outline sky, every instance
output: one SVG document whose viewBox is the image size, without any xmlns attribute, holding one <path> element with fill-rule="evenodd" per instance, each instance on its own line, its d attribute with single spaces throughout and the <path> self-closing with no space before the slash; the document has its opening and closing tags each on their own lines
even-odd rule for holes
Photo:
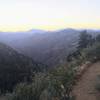
<svg viewBox="0 0 100 100">
<path fill-rule="evenodd" d="M 0 0 L 0 31 L 24 31 L 32 29 L 36 29 L 51 30 L 55 30 L 65 28 L 88 28 L 99 29 L 100 27 L 100 0 Z"/>
</svg>

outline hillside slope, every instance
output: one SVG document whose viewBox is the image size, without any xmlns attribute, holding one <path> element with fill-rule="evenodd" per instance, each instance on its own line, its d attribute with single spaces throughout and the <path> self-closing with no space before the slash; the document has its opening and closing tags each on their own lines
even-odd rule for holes
<svg viewBox="0 0 100 100">
<path fill-rule="evenodd" d="M 6 90 L 11 90 L 14 86 L 16 84 L 21 81 L 28 81 L 32 80 L 30 79 L 33 74 L 33 72 L 42 71 L 44 66 L 41 66 L 43 65 L 35 62 L 31 59 L 18 53 L 10 47 L 4 44 L 0 43 L 0 89 L 2 92 Z"/>
</svg>

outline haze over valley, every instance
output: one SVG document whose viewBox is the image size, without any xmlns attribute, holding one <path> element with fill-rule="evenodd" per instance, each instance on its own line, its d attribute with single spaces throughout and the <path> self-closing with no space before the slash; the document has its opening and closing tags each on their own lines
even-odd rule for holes
<svg viewBox="0 0 100 100">
<path fill-rule="evenodd" d="M 45 64 L 51 67 L 54 66 L 58 66 L 56 65 L 63 64 L 66 60 L 68 55 L 76 50 L 77 45 L 79 38 L 80 33 L 84 30 L 69 29 L 65 29 L 53 31 L 34 30 L 34 29 L 29 31 L 23 32 L 0 32 L 0 41 L 3 43 L 7 44 L 16 50 L 20 53 L 24 54 L 26 56 L 30 57 L 34 60 L 41 63 Z M 100 31 L 98 30 L 87 30 L 88 33 L 94 35 L 96 35 L 100 33 Z M 8 38 L 5 38 L 6 37 Z"/>
</svg>

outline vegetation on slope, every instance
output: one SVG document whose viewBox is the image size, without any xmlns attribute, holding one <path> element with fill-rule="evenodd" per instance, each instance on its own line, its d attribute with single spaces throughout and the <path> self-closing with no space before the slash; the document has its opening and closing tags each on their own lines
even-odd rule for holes
<svg viewBox="0 0 100 100">
<path fill-rule="evenodd" d="M 9 100 L 71 100 L 74 98 L 71 95 L 72 88 L 74 83 L 75 83 L 76 72 L 77 66 L 78 66 L 84 62 L 87 61 L 95 62 L 94 61 L 100 60 L 100 44 L 99 39 L 100 41 L 99 34 L 98 36 L 94 38 L 90 35 L 88 35 L 86 31 L 83 31 L 81 35 L 80 34 L 80 39 L 78 44 L 77 51 L 76 51 L 69 55 L 67 60 L 70 61 L 69 63 L 63 66 L 61 66 L 51 70 L 50 71 L 45 73 L 46 72 L 36 73 L 32 78 L 32 82 L 30 83 L 25 82 L 18 84 L 11 94 L 8 97 Z"/>
<path fill-rule="evenodd" d="M 15 89 L 13 93 L 12 94 L 11 96 L 10 94 L 10 100 L 57 100 L 55 99 L 60 100 L 70 100 L 70 93 L 72 89 L 72 87 L 74 83 L 73 78 L 74 80 L 74 69 L 73 71 L 71 67 L 68 68 L 66 67 L 60 67 L 52 71 L 47 74 L 41 73 L 36 74 L 35 78 L 34 76 L 33 78 L 33 82 L 30 84 L 23 83 L 18 85 Z"/>
</svg>

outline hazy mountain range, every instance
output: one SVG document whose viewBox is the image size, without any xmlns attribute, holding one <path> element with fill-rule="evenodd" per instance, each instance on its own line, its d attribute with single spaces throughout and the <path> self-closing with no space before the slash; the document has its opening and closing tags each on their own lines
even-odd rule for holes
<svg viewBox="0 0 100 100">
<path fill-rule="evenodd" d="M 80 34 L 82 30 L 68 29 L 62 29 L 64 30 L 50 31 L 36 30 L 32 30 L 24 32 L 0 32 L 0 42 L 6 43 L 7 44 L 11 46 L 11 47 L 15 49 L 19 52 L 34 59 L 34 60 L 50 66 L 55 66 L 53 65 L 61 64 L 65 61 L 68 54 L 72 52 L 76 49 L 78 40 L 79 38 L 79 34 Z M 98 30 L 87 30 L 88 33 L 90 33 L 95 36 L 96 35 L 100 33 L 100 31 Z"/>
</svg>

